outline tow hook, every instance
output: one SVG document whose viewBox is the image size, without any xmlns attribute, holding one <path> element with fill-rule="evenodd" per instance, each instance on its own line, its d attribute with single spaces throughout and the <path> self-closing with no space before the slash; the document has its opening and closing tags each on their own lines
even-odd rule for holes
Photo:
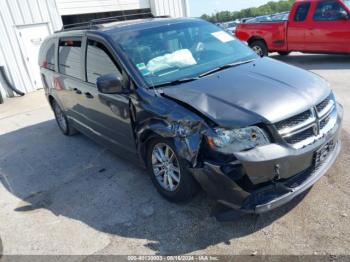
<svg viewBox="0 0 350 262">
<path fill-rule="evenodd" d="M 274 177 L 272 181 L 272 182 L 274 186 L 276 191 L 282 191 L 286 193 L 294 191 L 293 190 L 293 189 L 284 185 L 283 183 L 278 182 L 280 179 L 281 178 L 280 173 L 280 165 L 278 164 L 276 164 L 274 168 Z"/>
<path fill-rule="evenodd" d="M 280 165 L 278 164 L 276 164 L 274 168 L 273 175 L 274 173 L 273 183 L 274 181 L 274 183 L 280 179 Z"/>
</svg>

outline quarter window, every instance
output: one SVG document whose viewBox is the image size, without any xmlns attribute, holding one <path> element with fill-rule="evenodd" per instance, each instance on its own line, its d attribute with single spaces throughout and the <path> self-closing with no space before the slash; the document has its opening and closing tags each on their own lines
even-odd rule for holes
<svg viewBox="0 0 350 262">
<path fill-rule="evenodd" d="M 72 39 L 68 39 L 66 40 L 60 40 L 59 47 L 59 72 L 63 74 L 77 78 L 81 78 L 81 40 Z"/>
<path fill-rule="evenodd" d="M 55 45 L 56 39 L 52 39 L 47 42 L 47 44 L 43 45 L 42 55 L 40 57 L 40 65 L 50 70 L 55 70 Z"/>
<path fill-rule="evenodd" d="M 100 43 L 92 40 L 88 40 L 87 57 L 86 65 L 87 77 L 87 81 L 91 83 L 96 84 L 97 79 L 101 76 L 109 74 L 113 74 L 121 76 L 121 74 L 119 70 L 110 53 L 106 47 Z"/>
<path fill-rule="evenodd" d="M 306 3 L 298 5 L 294 18 L 294 21 L 299 22 L 305 21 L 310 8 L 310 3 Z"/>
<path fill-rule="evenodd" d="M 329 1 L 327 2 L 322 2 L 318 4 L 313 17 L 315 21 L 335 21 L 341 19 L 343 13 L 347 14 L 346 10 L 345 10 L 341 4 L 335 1 Z"/>
</svg>

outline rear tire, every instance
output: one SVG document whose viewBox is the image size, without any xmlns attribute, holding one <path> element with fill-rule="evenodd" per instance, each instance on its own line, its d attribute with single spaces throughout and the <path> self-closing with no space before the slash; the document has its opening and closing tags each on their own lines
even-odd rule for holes
<svg viewBox="0 0 350 262">
<path fill-rule="evenodd" d="M 261 57 L 268 56 L 268 49 L 264 41 L 260 40 L 255 40 L 257 41 L 254 41 L 249 45 L 253 51 L 254 51 Z"/>
<path fill-rule="evenodd" d="M 179 157 L 173 144 L 170 140 L 162 138 L 155 138 L 148 144 L 147 155 L 147 167 L 153 183 L 160 194 L 169 201 L 178 203 L 181 202 L 186 202 L 192 199 L 197 192 L 199 187 L 192 175 L 187 168 L 187 163 Z"/>
<path fill-rule="evenodd" d="M 291 53 L 289 52 L 282 51 L 277 53 L 281 56 L 287 56 Z"/>
<path fill-rule="evenodd" d="M 78 133 L 78 131 L 73 127 L 72 126 L 68 120 L 68 119 L 63 111 L 59 105 L 54 99 L 51 104 L 53 109 L 56 121 L 60 129 L 64 135 L 68 136 L 72 136 Z"/>
</svg>

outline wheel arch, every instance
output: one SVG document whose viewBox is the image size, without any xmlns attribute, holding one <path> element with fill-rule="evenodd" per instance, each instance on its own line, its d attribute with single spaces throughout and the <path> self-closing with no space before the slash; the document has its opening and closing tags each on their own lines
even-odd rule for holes
<svg viewBox="0 0 350 262">
<path fill-rule="evenodd" d="M 172 141 L 178 154 L 181 158 L 189 163 L 189 166 L 194 166 L 196 163 L 202 141 L 202 135 L 198 132 L 194 132 L 185 136 L 180 136 L 177 126 L 168 123 L 163 120 L 158 121 L 154 121 L 145 125 L 144 127 L 137 132 L 137 144 L 139 154 L 142 161 L 145 167 L 147 167 L 147 152 L 148 146 L 151 141 L 156 138 L 162 138 L 167 139 Z"/>
<path fill-rule="evenodd" d="M 147 163 L 147 150 L 148 146 L 153 139 L 162 137 L 153 130 L 149 130 L 149 129 L 141 133 L 138 139 L 139 148 L 139 152 L 142 162 L 146 168 L 148 166 Z"/>
<path fill-rule="evenodd" d="M 51 107 L 52 108 L 54 100 L 55 102 L 56 100 L 51 94 L 49 95 L 48 96 L 48 100 Z"/>
<path fill-rule="evenodd" d="M 249 46 L 254 42 L 257 41 L 261 41 L 266 45 L 267 49 L 268 47 L 267 43 L 263 37 L 259 36 L 252 36 L 247 42 Z"/>
</svg>

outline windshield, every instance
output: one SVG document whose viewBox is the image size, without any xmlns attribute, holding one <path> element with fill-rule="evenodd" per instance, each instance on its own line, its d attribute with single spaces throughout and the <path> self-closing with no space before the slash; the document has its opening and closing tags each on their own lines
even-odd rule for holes
<svg viewBox="0 0 350 262">
<path fill-rule="evenodd" d="M 199 20 L 184 22 L 167 25 L 136 31 L 127 31 L 113 35 L 115 43 L 119 45 L 150 86 L 153 87 L 166 83 L 189 78 L 197 77 L 203 73 L 230 63 L 240 62 L 257 58 L 257 56 L 251 49 L 235 38 L 218 27 L 210 23 Z"/>
</svg>

